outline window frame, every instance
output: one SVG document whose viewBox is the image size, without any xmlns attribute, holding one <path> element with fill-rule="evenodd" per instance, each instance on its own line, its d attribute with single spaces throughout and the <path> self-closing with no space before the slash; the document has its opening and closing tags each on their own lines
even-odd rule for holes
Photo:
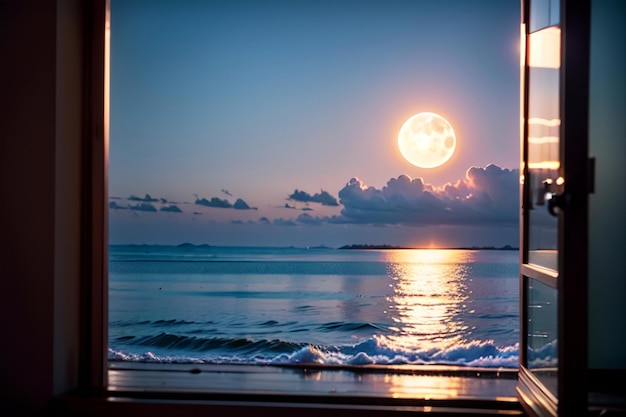
<svg viewBox="0 0 626 417">
<path fill-rule="evenodd" d="M 265 415 L 269 412 L 279 416 L 290 415 L 297 411 L 299 415 L 318 415 L 321 410 L 330 415 L 344 415 L 352 413 L 362 415 L 392 415 L 439 412 L 445 415 L 488 414 L 508 413 L 522 415 L 522 409 L 515 397 L 486 399 L 476 398 L 460 398 L 432 399 L 427 397 L 406 399 L 341 395 L 329 396 L 311 395 L 294 392 L 292 396 L 283 394 L 220 393 L 162 390 L 111 390 L 109 385 L 108 344 L 108 182 L 109 117 L 110 13 L 110 0 L 94 0 L 86 5 L 83 11 L 85 54 L 83 73 L 85 81 L 84 131 L 85 139 L 83 154 L 82 240 L 81 259 L 82 282 L 80 307 L 82 312 L 79 381 L 78 391 L 55 398 L 54 407 L 66 415 L 82 415 L 86 413 L 107 416 L 118 413 L 151 416 L 170 415 L 174 412 L 183 414 L 201 412 L 234 413 L 244 412 L 248 415 Z M 452 376 L 440 370 L 424 372 L 433 377 Z"/>
<path fill-rule="evenodd" d="M 108 304 L 108 222 L 107 210 L 108 190 L 109 107 L 110 27 L 110 0 L 93 0 L 85 10 L 86 40 L 88 51 L 85 58 L 85 71 L 86 89 L 85 112 L 86 139 L 83 154 L 83 181 L 84 187 L 83 206 L 83 239 L 88 243 L 82 247 L 82 271 L 86 278 L 82 293 L 83 323 L 82 331 L 85 336 L 82 348 L 84 369 L 82 375 L 83 384 L 87 384 L 90 389 L 100 390 L 107 386 Z"/>
<path fill-rule="evenodd" d="M 588 321 L 587 289 L 588 283 L 588 195 L 590 191 L 588 152 L 589 57 L 590 35 L 590 1 L 559 0 L 551 2 L 559 7 L 560 44 L 559 89 L 558 93 L 560 128 L 558 176 L 565 180 L 563 193 L 566 203 L 562 205 L 557 217 L 557 265 L 555 270 L 530 264 L 529 255 L 529 212 L 532 199 L 530 181 L 525 181 L 521 199 L 523 208 L 521 224 L 520 267 L 520 369 L 518 390 L 522 403 L 529 415 L 578 415 L 587 411 L 588 375 L 587 369 Z M 557 352 L 558 364 L 554 378 L 548 382 L 532 372 L 528 356 L 530 315 L 528 285 L 532 280 L 541 282 L 556 291 Z M 531 36 L 551 26 L 553 19 L 546 19 L 547 26 L 532 26 L 532 0 L 522 0 L 522 19 L 525 26 L 525 57 L 521 96 L 523 100 L 521 111 L 523 121 L 522 152 L 523 177 L 529 179 L 529 130 L 530 76 Z M 556 387 L 548 388 L 554 382 Z M 554 11 L 549 3 L 550 12 Z"/>
</svg>

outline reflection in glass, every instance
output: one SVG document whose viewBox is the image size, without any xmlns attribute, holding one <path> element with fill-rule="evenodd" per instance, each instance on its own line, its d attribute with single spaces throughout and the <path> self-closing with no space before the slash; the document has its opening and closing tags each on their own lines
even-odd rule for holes
<svg viewBox="0 0 626 417">
<path fill-rule="evenodd" d="M 549 27 L 529 35 L 529 65 L 528 86 L 529 90 L 528 107 L 528 176 L 525 180 L 530 182 L 529 211 L 529 263 L 535 264 L 556 270 L 557 232 L 557 218 L 549 213 L 546 207 L 552 195 L 561 191 L 562 183 L 558 181 L 560 164 L 560 136 L 559 93 L 560 43 L 561 30 L 557 27 Z"/>
<path fill-rule="evenodd" d="M 530 23 L 529 27 L 531 32 L 550 26 L 559 24 L 560 20 L 560 0 L 531 0 L 530 5 Z"/>
<path fill-rule="evenodd" d="M 552 392 L 556 394 L 556 372 L 558 363 L 557 346 L 557 289 L 530 278 L 527 283 L 528 305 L 528 343 L 527 347 L 528 367 Z"/>
</svg>

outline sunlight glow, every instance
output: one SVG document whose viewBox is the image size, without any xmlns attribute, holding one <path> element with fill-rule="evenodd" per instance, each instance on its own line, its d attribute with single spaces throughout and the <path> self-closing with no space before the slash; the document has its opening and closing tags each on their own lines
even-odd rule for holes
<svg viewBox="0 0 626 417">
<path fill-rule="evenodd" d="M 529 40 L 529 58 L 528 62 L 530 67 L 541 68 L 549 68 L 556 69 L 560 68 L 560 58 L 561 30 L 557 27 L 549 27 L 530 34 Z"/>
<path fill-rule="evenodd" d="M 560 126 L 561 122 L 560 123 L 560 119 L 549 119 L 551 120 L 535 117 L 531 118 L 529 118 L 529 122 L 528 120 L 529 125 L 540 125 L 548 127 L 555 127 Z"/>
<path fill-rule="evenodd" d="M 111 41 L 111 28 L 110 7 L 107 2 L 105 22 L 105 35 L 104 58 L 104 107 L 103 109 L 104 115 L 103 127 L 105 155 L 106 155 L 105 164 L 108 164 L 109 146 L 110 122 L 110 77 L 111 47 L 110 49 Z M 105 166 L 105 171 L 108 170 L 108 166 Z"/>
<path fill-rule="evenodd" d="M 520 103 L 519 101 L 520 110 L 524 110 L 525 82 L 525 78 L 526 46 L 526 27 L 523 22 L 520 27 L 520 69 L 519 78 L 520 82 L 519 86 L 520 88 L 519 95 Z M 523 111 L 520 111 L 519 138 L 520 147 L 523 147 L 519 150 L 523 155 L 524 133 L 525 129 L 524 129 L 526 121 L 525 120 Z M 520 173 L 524 172 L 524 170 L 520 168 Z M 523 162 L 523 157 L 519 159 Z"/>
<path fill-rule="evenodd" d="M 560 162 L 555 160 L 553 161 L 552 161 L 529 162 L 528 165 L 529 169 L 533 169 L 554 170 L 558 170 L 560 167 Z"/>
<path fill-rule="evenodd" d="M 520 59 L 520 68 L 524 68 L 526 60 L 526 26 L 523 22 L 520 26 L 520 43 L 519 47 Z"/>
<path fill-rule="evenodd" d="M 457 398 L 462 390 L 460 379 L 456 378 L 426 377 L 417 377 L 407 378 L 406 375 L 390 374 L 385 375 L 384 383 L 389 386 L 389 390 L 393 398 L 410 398 L 421 397 L 425 399 L 450 398 Z M 427 412 L 431 410 L 426 408 L 423 411 Z"/>
<path fill-rule="evenodd" d="M 559 141 L 559 137 L 557 136 L 545 136 L 543 137 L 529 137 L 528 139 L 530 143 L 535 144 L 548 144 L 553 143 L 558 145 Z"/>
</svg>

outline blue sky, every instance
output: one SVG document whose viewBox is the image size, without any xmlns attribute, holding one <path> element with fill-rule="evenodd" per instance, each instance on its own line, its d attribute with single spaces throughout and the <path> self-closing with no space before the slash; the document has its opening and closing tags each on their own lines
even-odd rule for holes
<svg viewBox="0 0 626 417">
<path fill-rule="evenodd" d="M 338 246 L 357 243 L 427 246 L 518 245 L 519 90 L 519 2 L 514 0 L 258 1 L 112 1 L 111 36 L 111 113 L 109 179 L 110 243 L 203 243 L 219 245 Z M 405 161 L 397 148 L 397 133 L 406 119 L 419 112 L 436 112 L 451 122 L 457 137 L 457 149 L 447 164 L 431 169 L 418 168 Z"/>
</svg>

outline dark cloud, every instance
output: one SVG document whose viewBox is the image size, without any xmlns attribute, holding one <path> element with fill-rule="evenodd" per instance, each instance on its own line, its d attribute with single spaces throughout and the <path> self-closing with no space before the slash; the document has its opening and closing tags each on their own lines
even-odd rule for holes
<svg viewBox="0 0 626 417">
<path fill-rule="evenodd" d="M 177 213 L 181 213 L 183 212 L 180 208 L 175 205 L 170 205 L 168 206 L 164 206 L 160 208 L 160 211 Z"/>
<path fill-rule="evenodd" d="M 233 205 L 233 208 L 239 210 L 255 210 L 258 209 L 254 207 L 250 207 L 245 201 L 241 199 L 237 199 Z"/>
<path fill-rule="evenodd" d="M 156 202 L 160 200 L 153 198 L 148 194 L 146 194 L 143 198 L 132 195 L 128 198 L 128 200 L 133 201 L 139 201 L 151 203 L 149 202 Z"/>
<path fill-rule="evenodd" d="M 256 208 L 250 207 L 245 201 L 241 199 L 237 199 L 233 205 L 226 199 L 220 199 L 216 197 L 212 197 L 209 201 L 205 198 L 196 198 L 195 204 L 204 206 L 208 207 L 223 208 L 233 208 L 239 210 L 256 210 Z"/>
<path fill-rule="evenodd" d="M 157 212 L 156 208 L 153 204 L 144 202 L 136 205 L 129 205 L 128 208 L 134 211 L 153 212 Z"/>
<path fill-rule="evenodd" d="M 207 200 L 206 198 L 196 199 L 195 204 L 204 206 L 208 207 L 227 208 L 231 208 L 232 206 L 228 200 L 224 199 L 223 200 L 216 197 L 214 197 L 210 199 L 212 200 Z"/>
<path fill-rule="evenodd" d="M 290 205 L 289 203 L 285 203 L 283 206 L 279 206 L 279 207 L 289 209 L 295 210 L 296 209 L 303 211 L 313 211 L 314 209 L 310 207 L 306 206 L 301 208 L 299 208 L 295 205 Z"/>
<path fill-rule="evenodd" d="M 495 165 L 490 165 L 485 168 L 473 167 L 467 171 L 466 178 L 440 188 L 424 183 L 421 178 L 413 179 L 406 175 L 390 179 L 382 189 L 367 186 L 357 178 L 352 178 L 339 192 L 340 203 L 344 206 L 340 215 L 327 219 L 331 223 L 399 224 L 428 225 L 432 224 L 449 225 L 455 224 L 506 223 L 513 224 L 518 222 L 519 206 L 518 202 L 519 190 L 519 175 L 517 170 L 503 169 Z"/>
<path fill-rule="evenodd" d="M 279 218 L 277 218 L 271 223 L 275 225 L 286 226 L 296 226 L 297 224 L 294 220 Z"/>
<path fill-rule="evenodd" d="M 110 201 L 109 204 L 109 208 L 111 209 L 120 210 L 124 209 L 128 209 L 128 207 L 126 206 L 120 205 L 118 204 L 114 201 Z"/>
<path fill-rule="evenodd" d="M 308 203 L 309 202 L 319 203 L 326 206 L 337 206 L 339 205 L 335 197 L 332 196 L 327 192 L 323 190 L 319 193 L 317 193 L 311 196 L 309 193 L 296 189 L 288 198 L 291 200 L 295 201 Z"/>
<path fill-rule="evenodd" d="M 231 220 L 230 222 L 231 224 L 240 225 L 250 225 L 257 224 L 257 222 L 250 220 L 245 221 L 243 220 Z M 261 223 L 261 221 L 258 222 Z M 264 221 L 263 223 L 265 223 Z"/>
<path fill-rule="evenodd" d="M 322 218 L 314 217 L 306 213 L 303 213 L 297 217 L 296 221 L 307 225 L 320 225 L 324 223 L 324 218 Z"/>
</svg>

